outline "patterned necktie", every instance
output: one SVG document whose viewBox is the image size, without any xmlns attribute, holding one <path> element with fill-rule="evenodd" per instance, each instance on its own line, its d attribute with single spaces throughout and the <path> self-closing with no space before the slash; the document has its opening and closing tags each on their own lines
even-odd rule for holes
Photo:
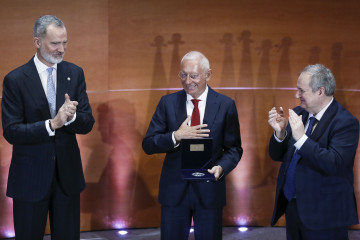
<svg viewBox="0 0 360 240">
<path fill-rule="evenodd" d="M 55 88 L 52 75 L 53 68 L 52 67 L 47 69 L 48 74 L 47 85 L 47 98 L 50 110 L 51 116 L 53 118 L 54 118 L 56 111 L 56 95 Z"/>
<path fill-rule="evenodd" d="M 193 102 L 194 106 L 194 108 L 192 113 L 191 122 L 191 126 L 201 125 L 200 124 L 200 115 L 198 106 L 198 102 L 201 100 L 195 99 L 190 100 Z"/>
<path fill-rule="evenodd" d="M 296 170 L 296 166 L 301 157 L 301 156 L 296 149 L 295 153 L 294 153 L 287 171 L 285 183 L 284 188 L 284 194 L 288 201 L 295 197 L 296 190 L 295 177 Z M 308 129 L 307 127 L 306 134 L 308 136 L 310 136 L 315 122 L 316 122 L 316 118 L 314 117 L 310 117 L 309 122 Z"/>
</svg>

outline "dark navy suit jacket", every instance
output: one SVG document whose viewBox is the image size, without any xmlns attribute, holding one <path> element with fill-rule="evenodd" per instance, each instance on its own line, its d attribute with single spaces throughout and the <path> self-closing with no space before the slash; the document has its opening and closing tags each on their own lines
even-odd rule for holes
<svg viewBox="0 0 360 240">
<path fill-rule="evenodd" d="M 311 135 L 298 152 L 302 157 L 299 162 L 296 169 L 296 199 L 300 218 L 305 227 L 316 230 L 349 226 L 358 223 L 358 217 L 353 185 L 354 181 L 353 176 L 353 172 L 354 160 L 359 138 L 359 121 L 334 99 L 319 122 Z M 286 172 L 295 149 L 290 126 L 288 124 L 287 129 L 287 135 L 284 141 L 279 144 L 272 135 L 269 147 L 270 156 L 273 160 L 282 162 L 277 181 L 275 207 L 272 222 L 273 226 L 285 211 L 287 201 L 284 196 L 282 190 L 285 180 Z M 308 117 L 308 112 L 297 106 L 294 110 L 298 115 L 302 115 L 304 124 Z"/>
<path fill-rule="evenodd" d="M 174 144 L 172 140 L 172 132 L 177 130 L 187 117 L 186 106 L 186 92 L 183 90 L 162 97 L 157 107 L 150 124 L 142 145 L 144 150 L 147 154 L 162 153 L 166 153 L 162 169 L 159 187 L 159 194 L 158 199 L 161 204 L 168 206 L 175 206 L 180 203 L 189 183 L 182 178 L 181 171 L 181 156 L 180 147 L 174 148 Z M 221 207 L 226 204 L 225 191 L 225 176 L 238 164 L 243 152 L 241 145 L 240 130 L 236 106 L 234 101 L 228 97 L 214 91 L 209 87 L 203 123 L 207 123 L 210 130 L 210 137 L 213 138 L 213 150 L 212 155 L 216 165 L 220 165 L 224 171 L 224 177 L 217 181 L 201 182 L 193 183 L 200 196 L 200 201 L 207 207 Z"/>
<path fill-rule="evenodd" d="M 56 163 L 61 185 L 66 194 L 70 195 L 79 193 L 85 188 L 85 184 L 79 149 L 76 138 L 76 134 L 86 134 L 92 129 L 94 121 L 86 92 L 85 76 L 82 69 L 74 64 L 64 61 L 57 65 L 57 81 L 56 112 L 61 107 L 65 100 L 65 93 L 69 94 L 71 100 L 78 101 L 76 120 L 69 125 L 56 130 L 55 137 L 50 137 L 45 126 L 45 121 L 51 118 L 48 102 L 33 60 L 32 58 L 28 63 L 10 72 L 4 79 L 3 86 L 2 115 L 3 135 L 8 142 L 13 145 L 12 159 L 9 171 L 7 190 L 7 196 L 18 200 L 31 201 L 41 200 L 49 190 L 54 175 Z"/>
</svg>

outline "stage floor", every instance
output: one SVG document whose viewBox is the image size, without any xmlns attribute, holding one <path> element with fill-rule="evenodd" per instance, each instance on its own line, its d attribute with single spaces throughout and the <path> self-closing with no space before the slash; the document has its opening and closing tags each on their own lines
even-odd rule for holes
<svg viewBox="0 0 360 240">
<path fill-rule="evenodd" d="M 223 240 L 286 240 L 285 227 L 249 227 L 247 232 L 239 232 L 237 227 L 223 227 Z M 151 229 L 129 229 L 128 234 L 122 236 L 115 230 L 107 231 L 81 232 L 81 240 L 116 240 L 120 239 L 139 240 L 160 240 L 160 229 L 156 228 Z M 360 240 L 360 230 L 350 230 L 349 233 L 349 240 Z M 194 235 L 195 234 L 191 233 L 189 239 L 190 240 L 194 240 Z M 46 236 L 43 240 L 50 240 L 50 236 Z"/>
</svg>

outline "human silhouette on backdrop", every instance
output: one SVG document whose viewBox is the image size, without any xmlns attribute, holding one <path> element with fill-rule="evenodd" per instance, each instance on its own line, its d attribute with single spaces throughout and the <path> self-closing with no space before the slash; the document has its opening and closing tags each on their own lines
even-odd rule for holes
<svg viewBox="0 0 360 240">
<path fill-rule="evenodd" d="M 192 217 L 194 222 L 195 239 L 218 240 L 222 239 L 222 210 L 225 204 L 225 178 L 236 166 L 240 159 L 243 151 L 241 146 L 240 131 L 237 111 L 235 103 L 232 99 L 216 92 L 207 85 L 212 73 L 207 58 L 199 52 L 192 51 L 186 54 L 181 60 L 179 76 L 184 89 L 180 91 L 162 97 L 154 113 L 142 145 L 144 150 L 147 154 L 166 153 L 161 174 L 158 199 L 161 205 L 161 239 L 183 240 L 188 238 Z M 180 141 L 184 138 L 204 138 L 213 137 L 213 147 L 212 158 L 215 164 L 208 171 L 215 176 L 216 181 L 189 182 L 183 179 L 181 173 L 181 160 Z M 194 108 L 191 99 L 201 100 L 199 104 L 200 118 L 200 125 L 191 126 L 190 116 Z"/>
<path fill-rule="evenodd" d="M 169 78 L 169 82 L 168 86 L 169 88 L 173 88 L 177 87 L 178 81 L 177 75 L 178 71 L 178 63 L 180 60 L 180 45 L 186 44 L 185 43 L 182 39 L 182 35 L 179 33 L 174 33 L 172 36 L 172 37 L 171 41 L 167 41 L 169 45 L 173 45 L 173 47 L 171 59 L 170 73 Z M 164 83 L 160 81 L 161 85 L 162 84 Z"/>
<path fill-rule="evenodd" d="M 309 60 L 308 64 L 312 64 L 311 65 L 315 64 L 320 61 L 320 57 L 321 49 L 319 46 L 314 46 L 312 47 L 311 47 L 309 51 L 310 53 Z"/>
<path fill-rule="evenodd" d="M 333 73 L 336 80 L 337 78 L 337 88 L 342 90 L 344 87 L 344 80 L 341 76 L 341 70 L 342 66 L 341 62 L 342 57 L 343 45 L 341 42 L 337 42 L 332 45 L 331 52 L 331 57 Z M 344 107 L 347 107 L 347 100 L 345 96 L 344 91 L 337 91 L 335 97 L 341 102 Z"/>
<path fill-rule="evenodd" d="M 354 160 L 359 138 L 359 121 L 339 103 L 333 98 L 336 83 L 332 72 L 321 64 L 307 66 L 301 73 L 298 79 L 296 96 L 300 101 L 300 106 L 289 110 L 289 123 L 286 127 L 287 122 L 284 109 L 273 107 L 269 112 L 268 123 L 274 130 L 269 146 L 270 155 L 273 160 L 282 162 L 278 177 L 275 202 L 275 207 L 271 224 L 274 225 L 285 212 L 287 240 L 313 239 L 320 240 L 348 240 L 348 226 L 358 223 L 358 217 L 354 189 L 354 178 L 353 174 Z"/>
<path fill-rule="evenodd" d="M 273 47 L 272 41 L 270 39 L 266 39 L 262 41 L 261 46 L 261 47 L 257 49 L 258 51 L 261 55 L 259 67 L 258 72 L 258 76 L 256 81 L 254 84 L 255 87 L 273 87 L 273 83 L 271 70 L 270 65 L 271 60 L 270 57 L 270 52 Z"/>
<path fill-rule="evenodd" d="M 293 44 L 292 38 L 287 36 L 282 39 L 281 44 L 275 46 L 277 47 L 279 52 L 281 53 L 279 61 L 278 73 L 275 86 L 278 87 L 286 87 L 291 86 L 293 85 L 292 81 L 291 72 L 290 65 L 291 67 L 290 60 L 290 49 Z"/>
<path fill-rule="evenodd" d="M 141 139 L 142 138 L 136 128 L 136 114 L 134 104 L 124 98 L 114 100 L 99 104 L 96 109 L 97 117 L 97 129 L 101 136 L 102 145 L 97 141 L 95 144 L 96 153 L 91 154 L 88 161 L 93 161 L 87 164 L 86 173 L 92 172 L 92 175 L 99 175 L 97 179 L 93 179 L 91 182 L 87 181 L 87 187 L 82 196 L 82 212 L 91 213 L 91 229 L 98 230 L 106 228 L 125 228 L 129 226 L 139 225 L 141 220 L 141 216 L 147 214 L 147 209 L 157 207 L 156 203 L 156 199 L 151 196 L 143 178 L 147 175 L 140 171 L 141 163 L 137 163 L 136 159 L 141 159 L 139 151 Z M 100 168 L 99 157 L 106 157 L 100 160 L 106 162 L 105 168 Z M 106 153 L 100 154 L 96 152 L 106 151 Z M 116 105 L 116 111 L 113 109 Z M 101 149 L 98 148 L 100 144 Z"/>
<path fill-rule="evenodd" d="M 233 42 L 233 34 L 229 33 L 225 33 L 222 38 L 219 42 L 224 45 L 224 56 L 223 60 L 221 76 L 221 80 L 220 85 L 224 87 L 235 87 L 236 83 L 234 67 L 233 48 L 234 43 Z"/>
<path fill-rule="evenodd" d="M 6 75 L 3 84 L 2 114 L 3 134 L 6 140 L 13 145 L 12 159 L 9 171 L 7 190 L 7 196 L 13 198 L 13 212 L 16 240 L 34 240 L 43 239 L 48 213 L 49 215 L 52 238 L 59 239 L 75 240 L 80 238 L 80 193 L 85 187 L 85 183 L 76 134 L 85 134 L 91 131 L 94 121 L 86 92 L 86 87 L 84 73 L 81 68 L 71 63 L 63 61 L 67 45 L 67 33 L 64 23 L 55 16 L 46 15 L 37 19 L 34 25 L 34 44 L 36 48 L 36 54 L 29 62 Z"/>
<path fill-rule="evenodd" d="M 241 87 L 246 86 L 248 86 L 253 83 L 253 67 L 251 51 L 251 45 L 254 41 L 251 38 L 251 33 L 249 30 L 246 30 L 242 31 L 240 36 L 236 39 L 240 42 L 242 42 L 242 48 L 240 66 L 240 71 L 239 80 L 237 86 Z"/>
<path fill-rule="evenodd" d="M 163 36 L 159 35 L 154 38 L 154 42 L 150 44 L 150 46 L 155 48 L 155 54 L 154 59 L 153 72 L 151 82 L 151 89 L 164 88 L 162 87 L 167 86 L 167 81 L 164 64 L 163 55 L 163 48 L 166 47 L 165 41 Z M 162 94 L 157 91 L 150 91 L 150 94 L 148 98 L 148 103 L 146 119 L 150 119 L 153 113 L 151 109 L 158 101 L 160 99 L 161 95 Z M 146 127 L 145 125 L 144 128 Z"/>
</svg>

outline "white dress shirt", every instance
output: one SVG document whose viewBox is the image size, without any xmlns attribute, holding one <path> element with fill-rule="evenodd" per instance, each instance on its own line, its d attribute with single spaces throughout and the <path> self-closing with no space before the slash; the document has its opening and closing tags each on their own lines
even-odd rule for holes
<svg viewBox="0 0 360 240">
<path fill-rule="evenodd" d="M 310 112 L 304 129 L 306 133 L 307 127 L 308 129 L 309 121 L 310 117 L 314 117 L 318 120 L 317 121 L 314 126 L 312 131 L 314 130 L 317 124 L 321 119 L 325 112 L 333 101 L 334 98 L 332 97 L 331 101 L 318 113 L 315 116 L 311 113 Z M 298 151 L 300 149 L 308 138 L 308 137 L 305 133 L 298 141 L 294 143 L 294 145 Z M 280 140 L 276 135 L 274 131 L 274 135 L 275 139 L 279 142 L 282 142 L 283 140 Z M 285 138 L 287 134 L 287 133 L 286 131 L 285 135 L 284 140 Z"/>
<path fill-rule="evenodd" d="M 315 128 L 317 124 L 321 119 L 327 109 L 333 101 L 333 97 L 330 102 L 318 113 L 315 116 L 311 113 L 309 113 L 309 114 L 306 125 L 305 126 L 305 133 L 306 131 L 307 130 L 310 120 L 309 122 L 310 117 L 314 117 L 318 120 L 317 121 L 314 126 L 312 131 L 314 131 Z M 308 138 L 309 137 L 305 134 L 293 145 L 299 150 Z"/>
<path fill-rule="evenodd" d="M 200 117 L 200 124 L 204 123 L 203 122 L 205 111 L 206 103 L 208 92 L 208 87 L 206 84 L 206 88 L 205 90 L 197 99 L 202 101 L 198 101 L 198 105 Z M 187 112 L 187 116 L 191 116 L 194 108 L 194 105 L 191 100 L 194 98 L 191 95 L 187 94 L 186 107 Z M 176 143 L 175 136 L 174 137 L 175 130 L 172 134 L 172 139 L 175 146 L 174 145 L 175 149 L 178 145 L 179 147 L 179 143 Z M 191 123 L 191 119 L 188 124 L 190 127 Z"/>
<path fill-rule="evenodd" d="M 41 81 L 46 97 L 47 95 L 47 84 L 48 74 L 47 70 L 49 67 L 40 61 L 36 53 L 34 57 L 34 62 Z M 53 68 L 52 74 L 52 78 L 54 82 L 55 90 L 56 93 L 57 85 L 57 64 L 55 64 L 51 67 Z M 53 131 L 50 129 L 49 124 L 50 119 L 49 119 L 45 121 L 45 126 L 49 134 L 49 136 L 54 136 L 55 134 L 55 130 Z M 66 126 L 75 121 L 76 117 L 76 113 L 75 112 L 73 119 L 65 123 L 65 127 Z"/>
<path fill-rule="evenodd" d="M 197 98 L 199 100 L 198 105 L 200 116 L 200 124 L 203 124 L 204 115 L 205 111 L 207 97 L 208 91 L 208 86 L 206 86 L 206 88 L 204 92 Z M 191 95 L 187 94 L 186 107 L 188 116 L 191 116 L 194 108 L 194 105 L 192 101 L 190 100 L 194 99 Z M 189 122 L 189 125 L 191 125 L 191 119 Z"/>
</svg>

